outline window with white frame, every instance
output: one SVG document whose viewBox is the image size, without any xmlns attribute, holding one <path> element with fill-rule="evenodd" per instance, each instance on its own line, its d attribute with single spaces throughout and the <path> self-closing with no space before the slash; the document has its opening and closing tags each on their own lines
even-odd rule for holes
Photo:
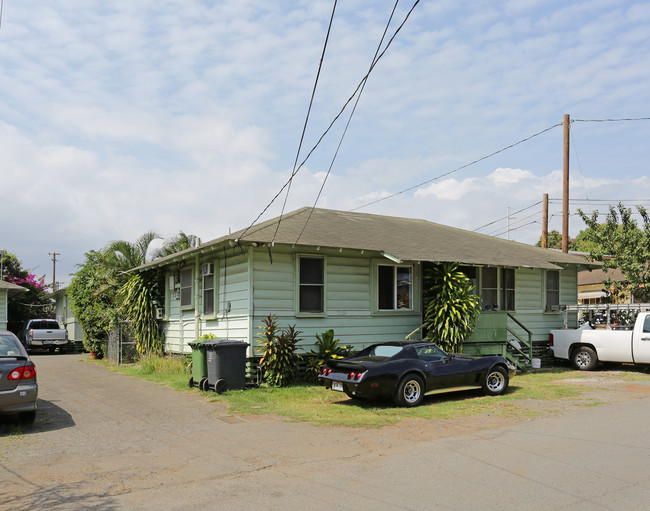
<svg viewBox="0 0 650 511">
<path fill-rule="evenodd" d="M 188 307 L 192 305 L 193 301 L 193 270 L 190 268 L 180 271 L 180 303 L 181 307 Z"/>
<path fill-rule="evenodd" d="M 546 275 L 546 307 L 556 306 L 560 304 L 560 274 L 559 270 L 547 270 Z"/>
<path fill-rule="evenodd" d="M 215 278 L 214 274 L 210 275 L 203 275 L 203 313 L 206 315 L 213 315 L 215 312 Z"/>
<path fill-rule="evenodd" d="M 413 310 L 413 268 L 409 266 L 385 265 L 377 265 L 377 310 Z"/>
<path fill-rule="evenodd" d="M 316 313 L 324 313 L 325 262 L 323 257 L 299 257 L 299 312 Z"/>
</svg>

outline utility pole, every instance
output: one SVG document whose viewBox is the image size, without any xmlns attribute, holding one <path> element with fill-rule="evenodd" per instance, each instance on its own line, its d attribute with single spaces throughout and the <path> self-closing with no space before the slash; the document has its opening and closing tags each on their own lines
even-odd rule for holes
<svg viewBox="0 0 650 511">
<path fill-rule="evenodd" d="M 56 256 L 61 254 L 56 252 L 52 252 L 47 254 L 52 256 L 53 266 L 53 272 L 52 287 L 52 291 L 55 292 L 56 291 L 55 287 L 56 283 L 55 275 L 56 267 Z"/>
<path fill-rule="evenodd" d="M 562 253 L 568 253 L 569 231 L 569 156 L 570 118 L 569 114 L 564 114 L 564 153 L 563 157 L 564 161 L 563 168 L 563 218 L 562 241 Z"/>
<path fill-rule="evenodd" d="M 544 194 L 543 198 L 542 229 L 541 248 L 548 248 L 548 194 Z"/>
</svg>

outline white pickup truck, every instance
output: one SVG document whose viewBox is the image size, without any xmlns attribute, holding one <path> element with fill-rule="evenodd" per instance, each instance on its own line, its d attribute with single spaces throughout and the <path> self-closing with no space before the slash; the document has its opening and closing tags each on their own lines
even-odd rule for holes
<svg viewBox="0 0 650 511">
<path fill-rule="evenodd" d="M 66 351 L 69 343 L 67 330 L 60 328 L 58 322 L 52 319 L 33 319 L 28 321 L 25 327 L 20 333 L 19 338 L 29 353 L 35 348 L 40 348 L 47 349 L 53 353 L 58 347 L 61 353 Z"/>
<path fill-rule="evenodd" d="M 549 338 L 550 347 L 555 358 L 570 360 L 576 369 L 588 371 L 594 369 L 599 361 L 606 362 L 629 363 L 650 364 L 650 312 L 639 312 L 633 326 L 629 328 L 614 327 L 605 329 L 593 328 L 587 323 L 578 329 L 574 330 L 565 329 L 559 330 L 551 330 Z"/>
</svg>

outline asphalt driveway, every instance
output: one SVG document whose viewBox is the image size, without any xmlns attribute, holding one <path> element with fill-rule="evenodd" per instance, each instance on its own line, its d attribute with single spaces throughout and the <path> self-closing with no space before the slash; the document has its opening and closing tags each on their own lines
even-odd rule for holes
<svg viewBox="0 0 650 511">
<path fill-rule="evenodd" d="M 177 392 L 158 385 L 129 378 L 81 361 L 82 355 L 36 355 L 41 399 L 37 422 L 31 430 L 17 436 L 5 423 L 0 441 L 0 509 L 24 510 L 113 509 L 327 510 L 438 509 L 647 509 L 650 498 L 650 386 L 645 382 L 626 389 L 606 389 L 602 391 L 625 393 L 603 405 L 566 410 L 542 419 L 504 423 L 483 416 L 468 419 L 474 422 L 456 423 L 434 420 L 377 430 L 314 427 L 306 424 L 285 422 L 277 417 L 230 417 L 222 404 L 208 403 L 196 392 Z"/>
</svg>

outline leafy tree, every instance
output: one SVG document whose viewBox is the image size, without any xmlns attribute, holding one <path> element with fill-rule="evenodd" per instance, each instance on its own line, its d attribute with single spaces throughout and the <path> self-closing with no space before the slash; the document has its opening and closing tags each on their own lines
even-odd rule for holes
<svg viewBox="0 0 650 511">
<path fill-rule="evenodd" d="M 108 272 L 118 284 L 123 284 L 129 277 L 124 273 L 136 267 L 143 265 L 147 262 L 147 256 L 151 243 L 157 239 L 161 239 L 160 235 L 153 231 L 149 231 L 140 236 L 135 242 L 130 242 L 122 240 L 114 241 L 108 244 L 103 250 L 105 257 L 105 265 Z"/>
<path fill-rule="evenodd" d="M 116 296 L 118 288 L 110 282 L 112 278 L 106 267 L 106 256 L 103 252 L 92 251 L 85 253 L 85 261 L 82 265 L 78 265 L 79 269 L 75 274 L 67 291 L 71 306 L 75 316 L 82 328 L 84 335 L 84 346 L 98 358 L 102 358 L 104 354 L 106 337 L 119 314 Z"/>
<path fill-rule="evenodd" d="M 603 262 L 603 269 L 618 268 L 626 278 L 627 283 L 613 282 L 609 279 L 605 283 L 606 289 L 612 287 L 614 295 L 631 293 L 635 300 L 646 302 L 650 301 L 650 274 L 648 264 L 650 260 L 650 218 L 646 209 L 641 206 L 635 206 L 643 221 L 643 225 L 641 229 L 633 217 L 633 211 L 619 203 L 617 207 L 610 206 L 605 223 L 598 224 L 598 211 L 594 211 L 590 217 L 580 210 L 577 211 L 589 228 L 589 232 L 585 235 L 586 241 L 591 242 L 589 254 L 590 259 Z"/>
<path fill-rule="evenodd" d="M 181 230 L 178 235 L 165 240 L 162 247 L 153 251 L 153 259 L 156 259 L 170 255 L 190 248 L 196 246 L 198 239 L 196 235 L 187 234 Z"/>
<path fill-rule="evenodd" d="M 553 230 L 548 233 L 547 242 L 547 248 L 562 250 L 562 234 L 555 230 Z M 538 247 L 542 247 L 542 239 L 541 236 L 536 245 Z"/>
<path fill-rule="evenodd" d="M 20 286 L 27 289 L 27 292 L 20 293 L 10 298 L 7 305 L 8 319 L 8 329 L 17 334 L 28 319 L 47 318 L 54 318 L 55 309 L 50 295 L 48 286 L 44 283 L 44 276 L 39 277 L 22 268 L 22 262 L 13 254 L 6 252 L 2 255 L 3 280 Z"/>
<path fill-rule="evenodd" d="M 427 269 L 425 273 L 425 320 L 428 324 L 427 338 L 449 352 L 459 352 L 462 348 L 462 342 L 470 337 L 481 311 L 479 297 L 473 293 L 473 288 L 468 277 L 453 263 L 442 263 Z"/>
</svg>

